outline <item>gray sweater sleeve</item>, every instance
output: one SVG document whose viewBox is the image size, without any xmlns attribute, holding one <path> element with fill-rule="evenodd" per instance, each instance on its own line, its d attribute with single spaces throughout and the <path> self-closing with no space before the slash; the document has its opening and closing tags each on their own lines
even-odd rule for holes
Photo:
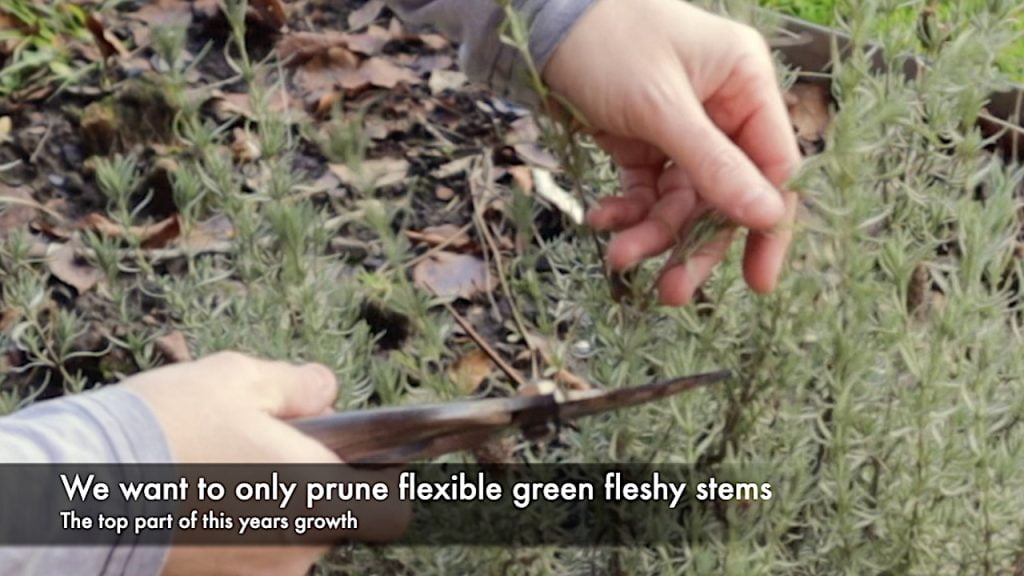
<svg viewBox="0 0 1024 576">
<path fill-rule="evenodd" d="M 0 464 L 56 463 L 168 463 L 172 461 L 171 451 L 163 431 L 149 406 L 137 395 L 117 385 L 96 391 L 39 403 L 0 419 Z M 59 574 L 156 576 L 162 571 L 167 551 L 164 547 L 125 547 L 16 547 L 0 546 L 0 574 L 21 576 Z"/>
<path fill-rule="evenodd" d="M 516 48 L 503 44 L 499 37 L 499 29 L 506 16 L 497 0 L 387 0 L 389 5 L 405 20 L 415 23 L 430 24 L 460 44 L 460 64 L 470 79 L 487 84 L 501 95 L 526 104 L 536 104 L 537 97 L 527 82 L 526 64 Z M 581 15 L 598 0 L 511 0 L 512 7 L 525 18 L 530 30 L 530 57 L 541 71 L 559 44 Z"/>
</svg>

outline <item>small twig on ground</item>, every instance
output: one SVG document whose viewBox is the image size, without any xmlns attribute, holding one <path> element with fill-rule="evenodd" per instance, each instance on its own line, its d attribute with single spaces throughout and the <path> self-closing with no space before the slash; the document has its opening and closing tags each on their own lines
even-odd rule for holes
<svg viewBox="0 0 1024 576">
<path fill-rule="evenodd" d="M 521 373 L 505 361 L 475 329 L 467 320 L 452 307 L 450 303 L 445 302 L 444 305 L 446 309 L 452 316 L 459 325 L 474 342 L 499 368 L 504 373 L 517 384 L 517 389 L 522 390 L 529 384 Z"/>
<path fill-rule="evenodd" d="M 448 238 L 438 244 L 433 246 L 422 254 L 412 259 L 403 266 L 403 269 L 408 270 L 414 267 L 421 262 L 446 248 L 459 240 L 461 236 L 468 232 L 474 226 L 473 222 L 465 225 Z M 381 267 L 381 271 L 386 268 L 387 264 Z"/>
<path fill-rule="evenodd" d="M 0 198 L 0 204 L 7 204 L 18 205 L 38 210 L 57 220 L 58 222 L 63 223 L 65 222 L 65 218 L 59 213 L 45 206 L 34 200 L 4 196 Z"/>
<path fill-rule="evenodd" d="M 482 170 L 474 170 L 469 179 L 473 216 L 474 221 L 482 237 L 493 255 L 500 285 L 509 305 L 514 320 L 523 337 L 523 341 L 532 356 L 535 350 L 533 345 L 528 337 L 528 330 L 519 310 L 518 305 L 509 287 L 505 273 L 503 260 L 500 253 L 500 248 L 490 232 L 480 207 L 476 202 L 476 187 L 482 184 L 484 191 L 489 190 L 489 186 L 492 182 L 492 167 L 490 161 L 490 155 L 481 155 L 483 165 Z"/>
</svg>

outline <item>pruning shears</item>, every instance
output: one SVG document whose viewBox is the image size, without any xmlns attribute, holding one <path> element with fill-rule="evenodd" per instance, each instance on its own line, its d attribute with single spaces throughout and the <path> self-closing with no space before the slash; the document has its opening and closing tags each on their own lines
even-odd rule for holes
<svg viewBox="0 0 1024 576">
<path fill-rule="evenodd" d="M 621 389 L 562 392 L 552 383 L 537 386 L 534 394 L 510 397 L 460 401 L 451 403 L 404 407 L 392 407 L 346 412 L 296 421 L 294 425 L 301 431 L 315 438 L 333 451 L 348 464 L 370 466 L 407 463 L 480 446 L 499 433 L 517 428 L 529 439 L 536 440 L 566 422 L 581 417 L 646 403 L 727 379 L 731 374 L 727 371 L 716 371 Z"/>
</svg>

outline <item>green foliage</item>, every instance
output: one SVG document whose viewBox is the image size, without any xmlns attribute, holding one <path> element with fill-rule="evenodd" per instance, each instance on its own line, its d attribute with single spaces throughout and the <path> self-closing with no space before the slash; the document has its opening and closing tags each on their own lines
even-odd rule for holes
<svg viewBox="0 0 1024 576">
<path fill-rule="evenodd" d="M 72 56 L 67 45 L 67 39 L 74 38 L 87 41 L 90 36 L 85 24 L 88 13 L 82 6 L 66 2 L 50 3 L 34 2 L 30 0 L 0 0 L 0 12 L 7 14 L 19 23 L 18 27 L 0 30 L 0 42 L 14 41 L 16 48 L 8 63 L 0 69 L 0 96 L 6 96 L 18 90 L 30 79 L 45 77 L 62 83 L 73 82 L 82 76 L 87 70 L 77 69 L 72 63 Z"/>
<path fill-rule="evenodd" d="M 882 33 L 897 30 L 913 31 L 916 37 L 910 48 L 922 52 L 929 52 L 936 41 L 945 41 L 966 33 L 978 25 L 978 21 L 999 14 L 1005 14 L 1006 22 L 1010 24 L 1005 32 L 1014 36 L 1014 41 L 1006 43 L 999 52 L 998 59 L 999 67 L 1013 82 L 1024 83 L 1024 21 L 1019 3 L 1002 1 L 990 2 L 983 0 L 912 0 L 908 2 L 889 2 L 883 9 L 882 16 L 875 24 Z M 862 10 L 861 3 L 832 0 L 758 0 L 761 6 L 819 24 L 829 26 L 837 26 L 849 18 L 851 13 Z M 934 5 L 934 15 L 930 15 Z"/>
<path fill-rule="evenodd" d="M 507 229 L 530 242 L 505 261 L 509 288 L 534 334 L 550 342 L 552 355 L 606 388 L 634 385 L 653 378 L 727 367 L 737 375 L 728 385 L 585 421 L 554 444 L 522 448 L 526 461 L 641 461 L 700 463 L 710 473 L 773 483 L 776 496 L 769 502 L 696 511 L 696 530 L 673 543 L 646 549 L 393 548 L 345 546 L 318 567 L 318 574 L 464 573 L 559 574 L 1010 574 L 1024 547 L 1020 462 L 1024 461 L 1020 288 L 1024 280 L 1018 249 L 1021 170 L 988 156 L 974 123 L 987 93 L 998 85 L 997 59 L 1012 49 L 1012 6 L 996 3 L 985 11 L 947 13 L 955 35 L 932 51 L 933 72 L 907 84 L 895 59 L 890 74 L 874 74 L 862 53 L 836 66 L 831 87 L 839 105 L 824 155 L 811 160 L 795 183 L 805 200 L 788 271 L 774 294 L 756 297 L 744 287 L 735 250 L 690 309 L 651 309 L 610 303 L 601 257 L 584 233 L 545 241 L 534 228 L 540 207 L 523 193 L 510 197 Z M 401 229 L 409 211 L 411 190 L 384 199 L 371 190 L 343 199 L 309 195 L 309 175 L 293 168 L 299 138 L 272 120 L 265 98 L 257 96 L 248 129 L 259 142 L 268 176 L 247 174 L 224 149 L 230 128 L 205 123 L 197 110 L 183 109 L 175 125 L 184 153 L 173 176 L 173 198 L 187 232 L 215 215 L 231 221 L 234 233 L 225 247 L 202 254 L 185 251 L 183 269 L 166 274 L 118 239 L 85 236 L 111 315 L 127 328 L 108 338 L 137 370 L 156 363 L 152 342 L 160 332 L 141 321 L 143 297 L 163 303 L 168 323 L 186 334 L 196 355 L 229 348 L 272 358 L 324 362 L 339 375 L 342 408 L 435 401 L 459 397 L 444 370 L 460 353 L 449 346 L 453 323 L 438 303 L 412 285 L 406 267 L 412 254 Z M 15 348 L 71 391 L 81 390 L 86 378 L 71 369 L 78 353 L 68 344 L 81 337 L 89 319 L 48 305 L 57 289 L 23 233 L 0 241 L 1 302 L 18 314 L 13 328 L 0 333 L 2 348 Z M 615 193 L 615 171 L 578 134 L 554 133 L 579 194 Z M 844 25 L 889 48 L 909 45 L 916 34 L 907 20 L 886 27 L 888 4 L 845 2 Z M 132 158 L 100 161 L 95 173 L 115 217 L 130 224 L 139 172 Z M 327 156 L 358 171 L 367 144 L 357 118 L 339 116 L 318 141 Z M 410 334 L 397 350 L 383 350 L 365 311 L 369 305 L 406 317 Z M 330 245 L 337 236 L 372 238 L 376 266 L 362 266 Z M 227 47 L 240 75 L 258 79 L 266 64 L 249 62 L 242 44 Z M 0 390 L 0 414 L 30 403 L 38 389 Z M 101 364 L 102 376 L 112 381 L 130 371 L 120 364 Z M 649 286 L 658 262 L 641 269 L 635 286 Z M 179 39 L 170 34 L 160 52 L 170 60 Z M 522 28 L 509 28 L 508 39 L 522 41 Z M 243 38 L 244 17 L 230 23 Z"/>
</svg>

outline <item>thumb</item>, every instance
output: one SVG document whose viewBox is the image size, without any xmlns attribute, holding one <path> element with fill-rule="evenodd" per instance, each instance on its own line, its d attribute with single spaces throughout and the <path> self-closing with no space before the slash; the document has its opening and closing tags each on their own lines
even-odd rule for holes
<svg viewBox="0 0 1024 576">
<path fill-rule="evenodd" d="M 690 88 L 685 85 L 671 91 L 672 99 L 667 105 L 659 106 L 652 118 L 651 131 L 653 142 L 687 173 L 701 198 L 737 224 L 756 230 L 772 229 L 785 215 L 785 207 L 781 195 L 764 176 L 749 157 L 713 123 Z"/>
<path fill-rule="evenodd" d="M 338 391 L 336 379 L 333 373 L 323 365 L 312 363 L 297 366 L 283 362 L 262 362 L 260 376 L 254 382 L 256 399 L 262 409 L 272 416 L 282 419 L 292 419 L 320 415 L 332 406 L 336 400 Z"/>
</svg>

